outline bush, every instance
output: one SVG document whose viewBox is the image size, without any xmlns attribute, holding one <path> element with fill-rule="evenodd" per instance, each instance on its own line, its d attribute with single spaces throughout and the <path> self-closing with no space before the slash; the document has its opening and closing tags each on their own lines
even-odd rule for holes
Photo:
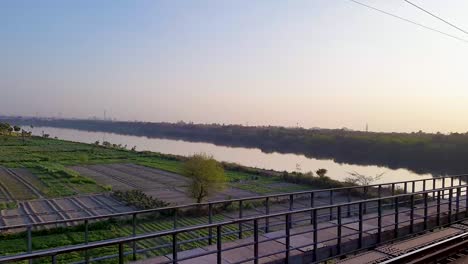
<svg viewBox="0 0 468 264">
<path fill-rule="evenodd" d="M 152 209 L 156 208 L 165 207 L 169 205 L 170 204 L 166 202 L 152 197 L 147 195 L 141 191 L 139 190 L 130 190 L 126 191 L 115 191 L 113 194 L 116 198 L 126 203 L 127 205 L 134 206 L 140 209 Z"/>
</svg>

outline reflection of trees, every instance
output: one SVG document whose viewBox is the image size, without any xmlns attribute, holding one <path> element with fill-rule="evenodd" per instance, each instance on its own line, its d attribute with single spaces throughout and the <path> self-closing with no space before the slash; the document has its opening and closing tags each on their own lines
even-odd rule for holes
<svg viewBox="0 0 468 264">
<path fill-rule="evenodd" d="M 452 174 L 464 173 L 468 171 L 468 134 L 455 133 L 448 135 L 441 134 L 415 133 L 375 133 L 344 130 L 287 128 L 266 126 L 262 127 L 245 127 L 241 125 L 221 125 L 217 124 L 203 125 L 182 122 L 175 124 L 168 123 L 116 122 L 92 120 L 65 120 L 9 119 L 10 123 L 18 125 L 22 124 L 77 129 L 98 132 L 109 132 L 127 135 L 143 136 L 170 139 L 178 139 L 195 142 L 207 142 L 219 145 L 237 147 L 258 148 L 267 153 L 273 152 L 302 154 L 306 156 L 321 159 L 332 159 L 336 162 L 361 165 L 374 165 L 385 166 L 393 169 L 406 168 L 417 173 Z"/>
</svg>

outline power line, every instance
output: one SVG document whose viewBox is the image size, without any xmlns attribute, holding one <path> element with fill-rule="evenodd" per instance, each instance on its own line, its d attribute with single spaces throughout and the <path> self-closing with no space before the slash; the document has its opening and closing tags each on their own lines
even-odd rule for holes
<svg viewBox="0 0 468 264">
<path fill-rule="evenodd" d="M 354 3 L 368 8 L 373 10 L 387 15 L 404 21 L 408 23 L 410 23 L 426 29 L 452 38 L 463 42 L 468 43 L 468 40 L 452 35 L 436 29 L 429 27 L 419 23 L 391 13 L 385 11 L 371 6 L 357 1 L 355 0 L 347 0 Z"/>
<path fill-rule="evenodd" d="M 468 34 L 468 32 L 455 25 L 432 13 L 417 5 L 407 0 L 403 0 L 406 2 L 417 8 L 430 15 L 436 18 L 453 27 L 457 29 L 466 34 Z"/>
</svg>

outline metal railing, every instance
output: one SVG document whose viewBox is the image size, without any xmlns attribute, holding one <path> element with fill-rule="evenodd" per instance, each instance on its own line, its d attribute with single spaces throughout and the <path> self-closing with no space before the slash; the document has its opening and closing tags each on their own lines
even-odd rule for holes
<svg viewBox="0 0 468 264">
<path fill-rule="evenodd" d="M 0 226 L 0 232 L 13 229 L 18 229 L 31 227 L 31 228 L 49 225 L 64 224 L 74 224 L 79 222 L 122 217 L 132 217 L 136 215 L 142 214 L 180 211 L 190 209 L 198 209 L 202 207 L 208 207 L 208 215 L 212 215 L 212 209 L 218 205 L 238 203 L 239 213 L 239 218 L 243 217 L 242 213 L 243 209 L 242 204 L 251 201 L 264 201 L 265 207 L 265 213 L 268 213 L 268 209 L 269 201 L 276 199 L 284 198 L 289 201 L 291 211 L 294 207 L 294 201 L 295 197 L 306 196 L 308 195 L 314 198 L 318 198 L 320 194 L 325 194 L 329 199 L 329 205 L 335 204 L 334 195 L 343 194 L 344 192 L 349 202 L 360 194 L 359 198 L 363 200 L 368 198 L 381 197 L 386 191 L 388 195 L 394 195 L 399 192 L 408 193 L 413 193 L 419 190 L 423 191 L 436 189 L 438 181 L 443 189 L 449 181 L 451 187 L 456 186 L 460 186 L 464 182 L 468 182 L 468 174 L 457 175 L 438 177 L 417 180 L 413 180 L 358 186 L 354 186 L 293 192 L 249 197 L 214 201 L 202 203 L 196 203 L 174 206 L 151 209 L 130 211 L 126 212 L 84 217 L 24 224 Z M 310 207 L 314 207 L 314 201 L 312 198 L 310 202 Z M 57 211 L 61 213 L 66 211 Z"/>
<path fill-rule="evenodd" d="M 304 252 L 302 257 L 310 257 L 310 261 L 314 262 L 326 260 L 338 256 L 378 245 L 385 241 L 388 241 L 456 222 L 468 216 L 468 184 L 460 184 L 461 185 L 437 188 L 409 193 L 405 193 L 321 206 L 313 206 L 302 209 L 293 209 L 285 212 L 273 213 L 201 225 L 139 235 L 134 234 L 129 237 L 113 239 L 33 252 L 0 258 L 0 263 L 13 261 L 30 260 L 37 258 L 50 257 L 53 264 L 57 262 L 57 257 L 64 254 L 74 252 L 87 252 L 92 249 L 113 246 L 117 246 L 117 255 L 107 256 L 107 258 L 116 257 L 121 264 L 130 254 L 134 257 L 138 252 L 134 245 L 139 241 L 163 237 L 169 237 L 171 242 L 167 246 L 171 248 L 170 259 L 163 263 L 175 263 L 187 259 L 215 254 L 217 263 L 222 263 L 222 253 L 227 251 L 250 246 L 254 248 L 252 257 L 238 263 L 251 262 L 258 263 L 260 259 L 274 255 L 283 254 L 286 262 L 298 255 L 291 256 L 291 252 L 306 247 L 313 247 L 310 251 Z M 179 256 L 179 248 L 183 242 L 179 240 L 183 235 L 198 230 L 214 230 L 216 249 L 184 257 Z M 242 226 L 248 224 L 252 225 L 253 241 L 239 245 L 227 247 L 223 247 L 224 230 L 231 226 Z M 260 234 L 269 232 L 262 225 L 273 219 L 277 220 L 285 234 L 273 237 L 260 239 Z M 336 236 L 320 240 L 319 234 L 330 228 L 329 225 L 320 225 L 319 212 L 328 212 L 329 222 L 335 220 L 332 228 L 336 228 Z M 261 244 L 280 240 L 285 239 L 284 249 L 279 251 L 271 251 L 266 254 L 260 255 L 259 248 Z M 293 218 L 297 216 L 303 217 L 304 215 L 311 216 L 305 225 L 313 228 L 304 231 L 294 232 Z M 297 246 L 292 246 L 291 239 L 297 235 L 312 234 L 311 243 Z M 375 210 L 366 212 L 363 210 L 371 204 L 376 204 Z M 125 251 L 125 244 L 132 244 L 131 251 Z M 384 218 L 390 218 L 392 223 L 383 223 Z M 311 201 L 314 201 L 314 192 L 309 192 Z M 369 228 L 368 222 L 374 222 L 375 228 Z M 88 259 L 84 262 L 91 262 L 99 258 Z M 329 245 L 324 250 L 321 245 Z M 335 252 L 328 256 L 326 252 Z M 350 229 L 357 231 L 349 233 Z M 363 230 L 366 223 L 367 229 Z"/>
</svg>

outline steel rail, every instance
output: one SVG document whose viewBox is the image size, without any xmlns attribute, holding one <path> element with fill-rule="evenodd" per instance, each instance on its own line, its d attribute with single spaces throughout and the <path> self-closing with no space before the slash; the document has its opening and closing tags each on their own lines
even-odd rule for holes
<svg viewBox="0 0 468 264">
<path fill-rule="evenodd" d="M 427 263 L 426 260 L 431 260 L 431 263 L 436 261 L 442 256 L 447 257 L 447 253 L 452 253 L 465 248 L 468 244 L 468 232 L 449 238 L 444 240 L 407 253 L 383 262 L 380 264 L 406 263 L 410 264 L 423 263 Z"/>
</svg>

